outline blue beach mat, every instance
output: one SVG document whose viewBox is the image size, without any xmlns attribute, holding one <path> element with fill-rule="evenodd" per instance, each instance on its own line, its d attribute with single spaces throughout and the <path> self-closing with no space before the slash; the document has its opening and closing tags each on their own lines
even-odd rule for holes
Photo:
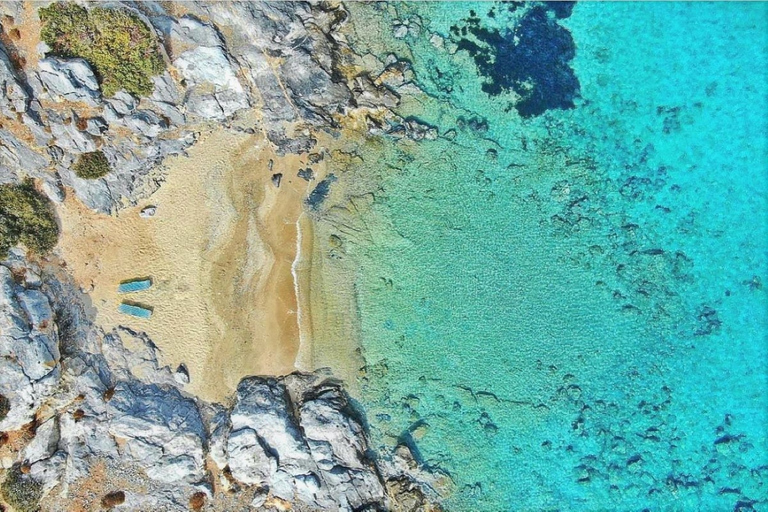
<svg viewBox="0 0 768 512">
<path fill-rule="evenodd" d="M 120 283 L 118 289 L 118 293 L 131 293 L 145 290 L 151 287 L 152 283 L 151 279 L 141 279 L 137 280 L 133 280 Z"/>
</svg>

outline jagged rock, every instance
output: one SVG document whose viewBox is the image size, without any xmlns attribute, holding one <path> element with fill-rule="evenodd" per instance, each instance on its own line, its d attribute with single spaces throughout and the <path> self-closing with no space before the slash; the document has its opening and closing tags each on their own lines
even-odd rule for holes
<svg viewBox="0 0 768 512">
<path fill-rule="evenodd" d="M 172 126 L 181 126 L 186 123 L 186 119 L 180 108 L 184 101 L 184 97 L 169 73 L 165 72 L 161 76 L 153 77 L 154 89 L 150 99 L 156 111 L 164 116 L 168 119 Z"/>
<path fill-rule="evenodd" d="M 361 107 L 374 108 L 382 107 L 391 108 L 398 104 L 399 98 L 393 93 L 385 88 L 377 87 L 369 77 L 361 76 L 355 78 L 353 91 L 355 94 L 357 105 Z"/>
<path fill-rule="evenodd" d="M 88 152 L 92 152 L 96 150 L 96 144 L 92 135 L 88 132 L 79 130 L 75 124 L 71 122 L 51 123 L 51 132 L 55 139 L 55 144 L 63 150 L 72 154 L 76 154 Z"/>
<path fill-rule="evenodd" d="M 111 98 L 106 99 L 106 103 L 111 106 L 115 113 L 121 116 L 128 115 L 136 109 L 138 103 L 134 97 L 128 93 L 122 90 L 120 90 Z"/>
<path fill-rule="evenodd" d="M 311 450 L 313 458 L 322 472 L 323 479 L 330 488 L 334 490 L 334 498 L 340 500 L 342 495 L 351 508 L 358 509 L 362 506 L 382 500 L 384 496 L 384 490 L 375 472 L 373 465 L 364 455 L 367 448 L 361 424 L 352 412 L 345 395 L 338 386 L 326 384 L 311 391 L 311 398 L 305 401 L 300 408 L 301 424 Z M 364 489 L 366 493 L 360 493 L 360 489 Z"/>
<path fill-rule="evenodd" d="M 10 60 L 3 46 L 0 43 L 0 88 L 4 93 L 0 102 L 0 112 L 6 117 L 10 119 L 15 119 L 17 114 L 25 112 L 27 108 L 27 103 L 29 96 L 24 87 L 17 77 Z"/>
<path fill-rule="evenodd" d="M 149 138 L 157 137 L 161 133 L 168 128 L 168 124 L 153 112 L 148 110 L 140 110 L 126 116 L 122 120 L 126 127 L 137 133 Z"/>
<path fill-rule="evenodd" d="M 104 119 L 100 117 L 94 117 L 88 118 L 85 122 L 86 126 L 85 131 L 91 135 L 97 137 L 101 137 L 108 129 L 108 125 Z"/>
<path fill-rule="evenodd" d="M 46 397 L 52 393 L 60 378 L 58 338 L 53 319 L 53 315 L 47 299 L 39 290 L 26 288 L 16 283 L 10 270 L 4 266 L 0 266 L 0 394 L 8 400 L 9 409 L 5 417 L 0 420 L 0 431 L 15 430 L 32 420 L 37 409 Z"/>
<path fill-rule="evenodd" d="M 38 66 L 38 76 L 44 87 L 53 98 L 76 102 L 82 102 L 92 106 L 98 106 L 101 95 L 97 79 L 88 63 L 82 59 L 60 59 L 53 56 L 39 61 Z M 43 91 L 35 90 L 36 94 L 40 95 Z"/>
<path fill-rule="evenodd" d="M 173 375 L 174 380 L 178 383 L 182 385 L 187 385 L 190 381 L 190 377 L 189 372 L 185 364 L 180 364 L 177 368 Z"/>
<path fill-rule="evenodd" d="M 240 482 L 247 485 L 259 484 L 270 481 L 277 469 L 277 462 L 275 458 L 270 456 L 260 442 L 259 437 L 255 431 L 249 428 L 243 428 L 231 433 L 228 438 L 226 447 L 230 471 L 233 477 Z"/>
<path fill-rule="evenodd" d="M 58 181 L 47 180 L 41 183 L 41 189 L 48 199 L 55 203 L 61 203 L 65 200 L 65 195 Z"/>
<path fill-rule="evenodd" d="M 407 138 L 417 141 L 424 140 L 436 140 L 438 136 L 438 132 L 436 128 L 414 119 L 405 119 L 395 114 L 391 111 L 387 111 L 384 119 L 368 117 L 368 127 L 369 133 L 376 135 L 387 135 L 396 139 Z"/>
<path fill-rule="evenodd" d="M 75 194 L 80 201 L 88 207 L 98 211 L 109 212 L 113 209 L 113 200 L 110 189 L 104 179 L 89 180 L 80 178 L 72 171 L 67 167 L 58 167 L 57 171 L 62 180 L 62 184 L 74 189 Z"/>
<path fill-rule="evenodd" d="M 236 405 L 232 411 L 230 421 L 234 432 L 240 429 L 250 429 L 258 433 L 260 440 L 270 452 L 277 454 L 282 468 L 294 469 L 303 465 L 310 459 L 310 454 L 303 442 L 298 426 L 289 412 L 288 391 L 284 385 L 276 380 L 244 379 L 238 387 Z"/>
<path fill-rule="evenodd" d="M 0 177 L 6 177 L 17 176 L 20 170 L 37 177 L 39 174 L 49 163 L 48 159 L 29 148 L 8 131 L 0 129 L 0 168 L 5 172 L 0 173 Z"/>
<path fill-rule="evenodd" d="M 312 150 L 315 146 L 317 142 L 311 135 L 305 134 L 293 134 L 289 137 L 283 130 L 268 131 L 268 137 L 277 147 L 279 154 L 300 153 L 306 153 Z"/>
<path fill-rule="evenodd" d="M 60 438 L 59 424 L 58 419 L 55 417 L 42 423 L 35 431 L 35 436 L 23 451 L 23 459 L 26 463 L 31 464 L 47 459 L 53 456 L 57 449 Z"/>
</svg>

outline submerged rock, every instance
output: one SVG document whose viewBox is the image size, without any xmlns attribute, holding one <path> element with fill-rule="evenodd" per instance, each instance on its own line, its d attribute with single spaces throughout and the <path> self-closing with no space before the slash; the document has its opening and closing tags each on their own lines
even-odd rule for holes
<svg viewBox="0 0 768 512">
<path fill-rule="evenodd" d="M 326 178 L 319 182 L 310 194 L 305 203 L 312 209 L 317 210 L 330 192 L 330 187 L 337 179 L 335 175 L 331 174 Z"/>
<path fill-rule="evenodd" d="M 459 50 L 465 51 L 474 59 L 478 72 L 485 80 L 482 86 L 483 91 L 493 96 L 512 91 L 521 99 L 515 101 L 514 107 L 522 117 L 538 116 L 551 109 L 566 109 L 574 107 L 574 101 L 580 90 L 580 83 L 569 63 L 575 57 L 575 44 L 569 31 L 558 23 L 556 19 L 569 17 L 572 6 L 572 2 L 547 2 L 546 7 L 533 3 L 514 27 L 502 30 L 483 26 L 477 17 L 469 16 L 464 27 L 452 26 L 451 31 Z M 553 10 L 558 18 L 548 16 L 547 8 Z"/>
<path fill-rule="evenodd" d="M 315 180 L 314 171 L 310 168 L 302 168 L 297 172 L 297 176 L 308 182 L 313 180 L 314 178 Z"/>
</svg>

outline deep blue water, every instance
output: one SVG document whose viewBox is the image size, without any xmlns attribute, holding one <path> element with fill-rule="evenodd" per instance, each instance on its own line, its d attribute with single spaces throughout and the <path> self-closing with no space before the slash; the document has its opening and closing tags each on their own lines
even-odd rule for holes
<svg viewBox="0 0 768 512">
<path fill-rule="evenodd" d="M 373 20 L 351 42 L 383 58 L 390 52 L 409 62 L 425 95 L 403 100 L 401 112 L 437 126 L 442 136 L 436 141 L 381 144 L 366 161 L 372 172 L 391 167 L 367 219 L 382 232 L 352 250 L 363 266 L 357 284 L 364 353 L 368 366 L 362 394 L 376 445 L 410 444 L 425 464 L 449 474 L 456 486 L 445 504 L 449 510 L 768 510 L 768 196 L 768 3 L 603 3 L 593 2 L 539 9 L 488 3 L 433 3 L 353 6 L 353 20 Z M 396 19 L 418 27 L 403 38 L 395 38 L 391 27 Z"/>
</svg>

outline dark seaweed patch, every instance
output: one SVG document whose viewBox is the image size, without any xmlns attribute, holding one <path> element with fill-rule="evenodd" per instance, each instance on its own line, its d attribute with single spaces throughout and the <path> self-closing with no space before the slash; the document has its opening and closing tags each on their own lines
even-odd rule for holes
<svg viewBox="0 0 768 512">
<path fill-rule="evenodd" d="M 331 184 L 337 180 L 336 176 L 332 174 L 318 183 L 306 200 L 306 204 L 312 209 L 316 210 L 327 196 L 329 193 Z"/>
<path fill-rule="evenodd" d="M 554 10 L 556 17 L 567 14 L 567 8 L 544 7 L 539 5 L 532 8 L 524 15 L 516 27 L 502 31 L 482 27 L 479 19 L 473 16 L 466 19 L 465 27 L 452 26 L 451 30 L 459 49 L 468 52 L 473 58 L 479 72 L 485 79 L 482 89 L 492 97 L 512 90 L 522 98 L 513 106 L 522 117 L 533 117 L 555 108 L 567 109 L 575 107 L 573 101 L 579 91 L 579 82 L 569 64 L 575 55 L 575 44 L 569 31 L 558 24 L 554 18 L 548 14 L 547 8 Z"/>
</svg>

